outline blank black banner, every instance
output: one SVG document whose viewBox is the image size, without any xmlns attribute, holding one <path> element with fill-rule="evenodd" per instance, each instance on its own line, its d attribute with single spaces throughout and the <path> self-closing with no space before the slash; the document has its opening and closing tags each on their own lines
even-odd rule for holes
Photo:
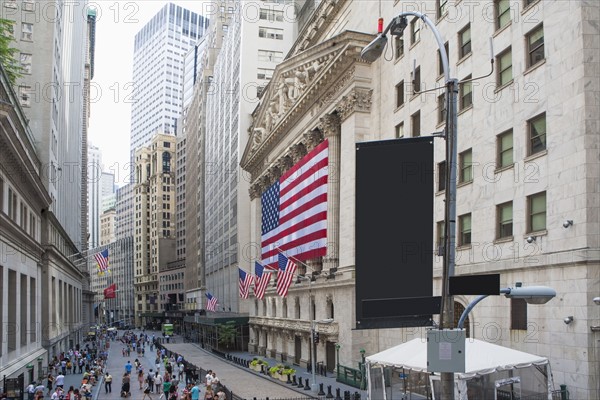
<svg viewBox="0 0 600 400">
<path fill-rule="evenodd" d="M 500 274 L 487 274 L 485 275 L 453 276 L 449 278 L 449 295 L 500 295 Z"/>
<path fill-rule="evenodd" d="M 424 326 L 429 324 L 435 307 L 422 299 L 432 297 L 433 263 L 433 188 L 434 175 L 433 144 L 431 137 L 357 143 L 356 148 L 356 284 L 355 288 L 357 329 L 385 328 L 407 326 Z"/>
</svg>

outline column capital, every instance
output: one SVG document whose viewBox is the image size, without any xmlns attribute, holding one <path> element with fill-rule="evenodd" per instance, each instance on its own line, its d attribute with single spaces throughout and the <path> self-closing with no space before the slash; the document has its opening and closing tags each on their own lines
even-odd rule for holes
<svg viewBox="0 0 600 400">
<path fill-rule="evenodd" d="M 339 136 L 341 132 L 341 120 L 338 114 L 328 114 L 320 118 L 319 129 L 323 134 L 325 138 L 335 136 Z"/>
<path fill-rule="evenodd" d="M 372 104 L 372 89 L 353 88 L 351 92 L 344 96 L 342 98 L 336 105 L 336 110 L 340 116 L 342 122 L 355 112 L 370 112 Z"/>
</svg>

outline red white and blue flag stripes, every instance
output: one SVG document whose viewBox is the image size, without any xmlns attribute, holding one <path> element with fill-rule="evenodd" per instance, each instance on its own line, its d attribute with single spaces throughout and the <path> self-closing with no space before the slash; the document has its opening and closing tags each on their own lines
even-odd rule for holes
<svg viewBox="0 0 600 400">
<path fill-rule="evenodd" d="M 278 248 L 300 261 L 326 255 L 327 225 L 327 194 L 328 172 L 328 141 L 325 140 L 304 157 L 261 195 L 262 210 L 261 239 L 261 252 L 262 264 L 266 266 L 276 266 L 278 262 Z"/>
<path fill-rule="evenodd" d="M 218 301 L 217 297 L 213 296 L 208 292 L 207 291 L 206 296 L 208 300 L 207 303 L 206 310 L 215 312 Z"/>
<path fill-rule="evenodd" d="M 292 260 L 280 252 L 278 256 L 278 261 L 279 269 L 277 279 L 277 292 L 280 296 L 285 297 L 293 280 L 293 276 L 296 271 L 297 267 L 295 263 Z"/>
<path fill-rule="evenodd" d="M 248 299 L 249 293 L 249 289 L 252 284 L 254 280 L 254 276 L 248 273 L 247 273 L 240 268 L 239 269 L 239 289 L 240 297 L 244 299 Z"/>
<path fill-rule="evenodd" d="M 266 288 L 267 288 L 271 278 L 272 272 L 268 269 L 258 262 L 255 262 L 255 276 L 256 274 L 254 291 L 255 295 L 258 299 L 263 299 L 265 294 Z"/>
<path fill-rule="evenodd" d="M 94 255 L 94 257 L 98 266 L 98 273 L 101 277 L 106 272 L 110 272 L 109 267 L 109 251 L 110 250 L 106 249 Z"/>
</svg>

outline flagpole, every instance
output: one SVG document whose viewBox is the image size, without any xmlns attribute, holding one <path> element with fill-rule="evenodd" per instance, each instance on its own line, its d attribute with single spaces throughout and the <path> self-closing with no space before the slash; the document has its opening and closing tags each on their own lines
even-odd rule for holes
<svg viewBox="0 0 600 400">
<path fill-rule="evenodd" d="M 276 246 L 275 248 L 281 253 L 285 255 L 287 258 L 291 258 L 295 261 L 304 266 L 307 268 L 310 268 L 314 273 L 314 268 L 310 266 L 299 260 L 293 256 L 288 256 L 286 252 L 282 249 L 280 247 Z"/>
</svg>

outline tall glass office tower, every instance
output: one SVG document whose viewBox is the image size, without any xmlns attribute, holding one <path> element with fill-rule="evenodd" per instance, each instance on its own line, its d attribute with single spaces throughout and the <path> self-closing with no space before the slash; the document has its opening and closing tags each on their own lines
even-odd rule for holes
<svg viewBox="0 0 600 400">
<path fill-rule="evenodd" d="M 143 146 L 147 146 L 156 133 L 176 134 L 177 120 L 181 114 L 183 95 L 182 87 L 184 76 L 184 56 L 203 34 L 209 22 L 201 15 L 168 2 L 136 35 L 134 45 L 133 82 L 135 82 L 134 99 L 132 106 L 130 146 L 133 161 L 134 151 Z"/>
</svg>

